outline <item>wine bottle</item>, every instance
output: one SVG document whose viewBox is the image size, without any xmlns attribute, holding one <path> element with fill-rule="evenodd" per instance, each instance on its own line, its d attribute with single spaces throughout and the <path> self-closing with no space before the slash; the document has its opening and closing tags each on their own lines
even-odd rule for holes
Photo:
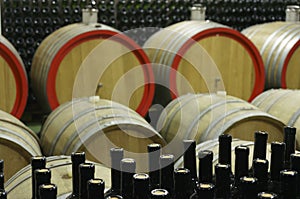
<svg viewBox="0 0 300 199">
<path fill-rule="evenodd" d="M 213 174 L 212 170 L 213 152 L 208 150 L 202 150 L 204 151 L 199 151 L 198 155 L 199 163 L 199 182 L 204 183 L 210 183 L 212 182 L 212 178 Z"/>
<path fill-rule="evenodd" d="M 0 159 L 0 173 L 3 173 L 4 171 L 4 160 L 2 159 Z"/>
<path fill-rule="evenodd" d="M 74 152 L 71 154 L 72 168 L 72 193 L 66 198 L 69 199 L 77 199 L 79 196 L 79 165 L 85 162 L 86 157 L 84 152 Z"/>
<path fill-rule="evenodd" d="M 0 190 L 0 199 L 7 199 L 7 194 L 4 190 Z"/>
<path fill-rule="evenodd" d="M 92 163 L 83 163 L 79 165 L 79 199 L 87 199 L 88 197 L 87 185 L 88 181 L 94 178 L 95 169 L 95 165 Z"/>
<path fill-rule="evenodd" d="M 186 168 L 190 170 L 193 186 L 195 189 L 197 186 L 198 180 L 197 176 L 196 165 L 196 144 L 195 140 L 183 140 L 184 149 L 184 153 L 183 157 L 184 161 L 184 168 Z"/>
<path fill-rule="evenodd" d="M 218 160 L 220 164 L 226 165 L 230 165 L 230 169 L 231 167 L 231 150 L 232 136 L 229 134 L 223 134 L 218 137 L 219 142 L 219 160 Z"/>
<path fill-rule="evenodd" d="M 268 133 L 265 131 L 256 131 L 255 134 L 254 149 L 253 156 L 253 160 L 258 159 L 256 158 L 262 159 L 266 159 L 266 151 L 267 145 Z"/>
<path fill-rule="evenodd" d="M 271 156 L 270 171 L 270 175 L 269 190 L 277 194 L 279 193 L 280 187 L 279 180 L 280 182 L 280 171 L 282 171 L 284 167 L 285 155 L 285 148 L 286 144 L 281 142 L 272 142 L 271 145 Z"/>
<path fill-rule="evenodd" d="M 40 199 L 39 190 L 39 186 L 43 184 L 47 184 L 51 183 L 51 170 L 46 168 L 42 169 L 37 169 L 34 171 L 35 185 L 35 196 L 34 194 L 35 199 Z"/>
<path fill-rule="evenodd" d="M 165 154 L 160 156 L 160 169 L 161 167 L 160 176 L 160 188 L 168 191 L 170 197 L 172 197 L 174 192 L 174 155 L 170 154 Z"/>
<path fill-rule="evenodd" d="M 300 177 L 299 179 L 300 173 L 300 154 L 298 153 L 294 153 L 296 154 L 292 154 L 291 157 L 291 169 L 295 171 L 297 171 L 298 175 L 298 182 L 297 195 L 299 198 L 300 194 Z"/>
<path fill-rule="evenodd" d="M 169 196 L 169 194 L 167 190 L 163 189 L 155 189 L 151 191 L 151 194 L 150 199 L 171 199 Z"/>
<path fill-rule="evenodd" d="M 104 199 L 104 194 L 105 184 L 104 180 L 100 179 L 92 179 L 88 181 L 87 186 L 88 195 L 88 199 Z"/>
<path fill-rule="evenodd" d="M 220 164 L 220 163 L 215 166 L 215 175 L 216 193 L 216 198 L 220 198 L 227 199 L 231 198 L 231 168 L 229 164 Z"/>
<path fill-rule="evenodd" d="M 282 170 L 280 173 L 281 195 L 282 199 L 296 199 L 297 195 L 297 185 L 298 181 L 297 177 L 298 175 L 297 171 L 289 170 Z"/>
<path fill-rule="evenodd" d="M 135 172 L 136 168 L 136 163 L 134 159 L 129 158 L 125 158 L 121 160 L 121 196 L 125 199 L 132 199 L 133 195 L 133 176 Z"/>
<path fill-rule="evenodd" d="M 150 179 L 148 174 L 143 173 L 133 174 L 133 199 L 149 199 L 149 191 Z"/>
<path fill-rule="evenodd" d="M 160 178 L 159 161 L 161 153 L 161 145 L 156 143 L 151 143 L 153 144 L 149 144 L 147 149 L 148 151 L 149 170 L 150 184 L 150 188 L 151 190 L 157 188 L 159 188 L 160 183 L 159 180 Z"/>
<path fill-rule="evenodd" d="M 286 144 L 285 157 L 285 168 L 290 168 L 290 155 L 294 153 L 295 153 L 295 147 L 296 141 L 295 137 L 296 133 L 296 128 L 294 127 L 293 127 L 288 126 L 284 127 L 284 143 Z"/>
<path fill-rule="evenodd" d="M 240 188 L 239 194 L 240 192 L 240 198 L 243 199 L 252 199 L 256 198 L 258 194 L 257 187 L 258 186 L 257 182 L 259 181 L 256 179 L 258 178 L 245 176 L 240 178 L 240 183 L 239 190 Z"/>
<path fill-rule="evenodd" d="M 215 197 L 215 185 L 210 183 L 199 183 L 199 184 L 196 190 L 196 194 L 195 192 L 190 198 L 191 199 L 199 199 L 203 198 L 208 199 L 214 199 Z"/>
<path fill-rule="evenodd" d="M 31 168 L 32 184 L 32 199 L 35 199 L 36 198 L 35 183 L 34 171 L 37 169 L 42 169 L 46 167 L 46 158 L 43 156 L 35 156 L 37 157 L 32 157 L 31 160 Z"/>
<path fill-rule="evenodd" d="M 39 191 L 40 199 L 56 199 L 57 197 L 57 186 L 54 184 L 43 184 L 39 186 Z"/>
<path fill-rule="evenodd" d="M 124 152 L 123 148 L 112 148 L 111 150 L 110 148 L 111 164 L 111 188 L 105 193 L 105 197 L 107 197 L 111 195 L 116 195 L 120 194 L 121 178 L 121 172 L 120 163 L 123 158 L 124 154 Z"/>
<path fill-rule="evenodd" d="M 235 182 L 239 183 L 240 178 L 244 176 L 248 176 L 249 174 L 249 170 L 248 172 L 249 166 L 249 147 L 240 145 L 240 146 L 235 147 Z"/>
<path fill-rule="evenodd" d="M 268 160 L 258 159 L 253 160 L 253 176 L 258 179 L 258 192 L 268 191 Z"/>
<path fill-rule="evenodd" d="M 260 199 L 278 199 L 279 198 L 278 195 L 274 194 L 276 193 L 266 192 L 262 192 L 258 193 L 258 194 L 257 198 Z"/>
<path fill-rule="evenodd" d="M 191 194 L 192 196 L 193 190 L 191 184 L 191 175 L 189 170 L 185 168 L 178 168 L 174 170 L 174 199 L 178 199 L 189 198 Z"/>
</svg>

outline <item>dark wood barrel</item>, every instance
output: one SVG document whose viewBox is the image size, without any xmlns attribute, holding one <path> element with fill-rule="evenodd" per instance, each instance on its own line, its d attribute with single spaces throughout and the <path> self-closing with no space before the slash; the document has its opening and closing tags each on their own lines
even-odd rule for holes
<svg viewBox="0 0 300 199">
<path fill-rule="evenodd" d="M 41 44 L 36 51 L 33 60 L 31 71 L 32 87 L 37 99 L 46 112 L 50 112 L 61 104 L 65 102 L 71 101 L 74 96 L 74 91 L 81 91 L 75 98 L 97 95 L 105 99 L 113 100 L 126 105 L 135 110 L 143 116 L 147 113 L 152 101 L 154 93 L 153 74 L 150 62 L 147 56 L 141 47 L 137 45 L 134 41 L 122 33 L 108 26 L 101 24 L 92 24 L 86 25 L 82 23 L 76 23 L 60 28 L 48 36 Z M 114 92 L 117 86 L 119 88 L 117 92 Z M 135 73 L 129 77 L 125 75 Z M 128 90 L 131 88 L 135 90 Z"/>
<path fill-rule="evenodd" d="M 298 75 L 300 72 L 299 66 L 300 42 L 300 24 L 293 22 L 269 22 L 271 23 L 266 23 L 252 26 L 242 31 L 242 33 L 248 37 L 256 46 L 260 52 L 264 62 L 265 67 L 266 81 L 266 89 L 273 88 L 281 88 L 300 89 L 300 81 Z"/>
<path fill-rule="evenodd" d="M 4 159 L 4 167 L 5 179 L 8 179 L 18 171 L 25 166 L 29 164 L 32 156 L 37 156 L 42 154 L 40 147 L 39 139 L 35 133 L 31 129 L 24 125 L 21 121 L 10 114 L 0 110 L 0 159 Z"/>
<path fill-rule="evenodd" d="M 1 98 L 0 103 L 0 109 L 9 113 L 17 117 L 17 118 L 21 118 L 22 115 L 26 106 L 28 95 L 28 83 L 26 70 L 22 60 L 17 51 L 7 39 L 0 35 L 0 82 L 0 94 Z"/>
<path fill-rule="evenodd" d="M 229 95 L 238 97 L 247 101 L 252 99 L 264 90 L 264 69 L 262 59 L 258 51 L 252 42 L 241 33 L 226 26 L 210 21 L 200 21 L 195 20 L 180 22 L 162 29 L 149 38 L 143 46 L 153 64 L 157 64 L 159 67 L 154 68 L 156 82 L 163 83 L 169 90 L 169 98 L 183 95 L 191 92 L 195 93 L 214 92 L 224 87 Z M 168 101 L 159 92 L 157 97 L 162 96 L 158 101 Z"/>
<path fill-rule="evenodd" d="M 288 126 L 292 126 L 296 127 L 299 132 L 300 126 L 300 90 L 284 89 L 271 89 L 262 93 L 258 96 L 252 101 L 252 104 L 256 106 L 262 110 L 280 119 L 284 124 Z M 300 149 L 300 135 L 298 132 L 296 135 L 297 145 L 297 149 Z"/>
</svg>

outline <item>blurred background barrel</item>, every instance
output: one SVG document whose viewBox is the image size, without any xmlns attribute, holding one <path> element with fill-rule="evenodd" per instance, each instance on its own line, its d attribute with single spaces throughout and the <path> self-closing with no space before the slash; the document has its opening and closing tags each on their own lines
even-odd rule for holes
<svg viewBox="0 0 300 199">
<path fill-rule="evenodd" d="M 165 109 L 159 118 L 157 127 L 162 135 L 168 143 L 177 141 L 180 145 L 182 139 L 194 139 L 198 143 L 217 138 L 220 134 L 231 134 L 233 138 L 236 138 L 244 140 L 253 140 L 255 131 L 260 130 L 269 132 L 269 142 L 276 141 L 283 141 L 283 131 L 284 123 L 275 117 L 259 109 L 248 102 L 232 96 L 212 93 L 213 94 L 190 94 L 182 96 L 172 101 Z"/>
<path fill-rule="evenodd" d="M 228 94 L 247 100 L 251 100 L 257 95 L 263 91 L 264 85 L 264 70 L 262 60 L 258 51 L 251 41 L 239 32 L 227 26 L 210 21 L 193 20 L 191 21 L 183 21 L 167 27 L 157 32 L 148 39 L 144 45 L 145 50 L 153 63 L 164 66 L 154 70 L 156 82 L 166 81 L 168 90 L 163 92 L 169 92 L 167 98 L 157 91 L 157 102 L 162 101 L 163 106 L 169 102 L 171 97 L 174 98 L 191 92 L 196 93 L 208 92 L 211 87 L 215 92 L 221 88 L 223 83 Z M 216 71 L 212 73 L 214 66 Z M 212 79 L 210 83 L 206 79 Z M 210 62 L 216 63 L 212 66 Z M 185 88 L 188 84 L 189 89 Z"/>
<path fill-rule="evenodd" d="M 273 22 L 260 24 L 252 26 L 243 30 L 242 33 L 248 37 L 256 46 L 260 52 L 264 62 L 265 68 L 266 80 L 265 85 L 266 89 L 273 88 L 288 88 L 295 89 L 300 88 L 300 81 L 298 77 L 299 72 L 299 57 L 300 49 L 299 51 L 300 39 L 300 24 L 297 22 L 287 22 Z"/>
<path fill-rule="evenodd" d="M 42 154 L 39 143 L 39 140 L 37 136 L 32 130 L 27 127 L 19 120 L 13 116 L 5 112 L 0 111 L 0 156 L 4 161 L 4 171 L 6 180 L 8 179 L 18 171 L 25 166 L 29 164 L 32 156 L 37 156 Z"/>
<path fill-rule="evenodd" d="M 25 109 L 27 103 L 28 93 L 28 85 L 27 74 L 22 60 L 17 51 L 11 43 L 4 37 L 0 35 L 0 81 L 1 79 L 0 88 L 0 94 L 1 98 L 0 103 L 0 109 L 9 113 L 19 118 L 21 117 Z"/>
<path fill-rule="evenodd" d="M 297 127 L 295 128 L 300 129 L 300 90 L 282 89 L 271 89 L 264 92 L 255 98 L 251 103 L 259 108 L 264 111 L 278 118 L 287 125 Z M 297 145 L 297 149 L 300 149 L 300 136 L 298 132 L 296 135 Z"/>
<path fill-rule="evenodd" d="M 47 157 L 46 164 L 46 168 L 49 168 L 51 171 L 51 182 L 57 185 L 58 189 L 58 193 L 57 196 L 61 198 L 66 198 L 72 191 L 72 162 L 70 156 L 51 156 Z M 5 183 L 5 189 L 8 194 L 8 199 L 25 198 L 31 198 L 32 194 L 32 189 L 30 189 L 31 185 L 31 165 L 27 165 L 27 166 L 23 168 L 12 177 Z M 105 180 L 105 184 L 106 188 L 110 188 L 111 183 L 110 174 L 110 169 L 100 164 L 89 161 L 87 161 L 95 164 L 95 177 L 100 178 Z"/>
<path fill-rule="evenodd" d="M 147 153 L 147 145 L 153 143 L 160 143 L 163 147 L 166 143 L 160 134 L 153 129 L 150 124 L 134 111 L 118 103 L 102 99 L 94 98 L 79 98 L 72 102 L 64 103 L 52 112 L 44 123 L 41 133 L 41 145 L 45 155 L 69 155 L 73 152 L 78 151 L 84 151 L 87 155 L 87 159 L 100 162 L 110 162 L 109 155 L 110 148 L 117 147 L 123 147 L 129 157 L 136 157 L 135 154 Z M 144 162 L 148 159 L 145 157 L 143 161 L 139 162 L 140 169 L 144 167 Z"/>
<path fill-rule="evenodd" d="M 74 85 L 80 73 L 91 73 L 79 84 L 84 85 L 84 82 L 90 81 L 91 76 L 99 74 L 97 78 L 97 82 L 93 82 L 92 87 L 81 89 L 84 91 L 90 88 L 93 93 L 92 95 L 98 95 L 102 98 L 107 99 L 112 99 L 113 95 L 118 96 L 113 99 L 119 102 L 127 105 L 139 113 L 144 116 L 147 112 L 151 104 L 154 93 L 153 76 L 151 67 L 147 56 L 144 52 L 133 40 L 116 30 L 104 24 L 92 23 L 87 25 L 82 23 L 76 23 L 60 28 L 48 36 L 41 44 L 38 48 L 34 56 L 31 70 L 32 88 L 41 106 L 48 112 L 54 109 L 63 103 L 72 100 Z M 84 61 L 96 46 L 99 51 L 95 52 L 97 56 L 92 58 L 93 64 L 89 71 L 82 71 L 86 67 L 81 67 Z M 134 69 L 135 73 L 135 77 L 128 79 L 122 79 L 124 75 Z M 127 92 L 127 88 L 133 87 L 133 85 L 138 85 L 132 93 Z M 121 91 L 114 93 L 114 89 L 117 84 L 122 87 Z M 79 96 L 83 98 L 88 96 Z"/>
</svg>

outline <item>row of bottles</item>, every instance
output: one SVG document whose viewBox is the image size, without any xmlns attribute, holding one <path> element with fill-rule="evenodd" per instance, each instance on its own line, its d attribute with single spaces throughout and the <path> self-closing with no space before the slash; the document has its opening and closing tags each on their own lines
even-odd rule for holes
<svg viewBox="0 0 300 199">
<path fill-rule="evenodd" d="M 184 0 L 124 0 L 117 1 L 111 0 L 40 0 L 3 0 L 1 5 L 2 15 L 2 30 L 3 34 L 16 48 L 23 59 L 28 72 L 30 69 L 33 55 L 36 49 L 44 38 L 60 27 L 73 23 L 81 22 L 82 18 L 81 13 L 81 9 L 93 2 L 95 8 L 99 9 L 98 16 L 98 21 L 122 31 L 129 31 L 128 35 L 141 45 L 159 28 L 168 26 L 175 23 L 190 19 L 190 7 L 196 3 L 200 3 L 207 7 L 207 19 L 224 24 L 228 25 L 238 30 L 241 30 L 251 25 L 271 21 L 280 20 L 284 20 L 286 5 L 293 4 L 298 4 L 298 0 L 274 0 L 270 1 L 262 0 L 220 0 L 216 1 L 206 0 L 194 0 L 190 1 Z M 145 29 L 143 27 L 156 27 L 158 28 Z"/>
</svg>

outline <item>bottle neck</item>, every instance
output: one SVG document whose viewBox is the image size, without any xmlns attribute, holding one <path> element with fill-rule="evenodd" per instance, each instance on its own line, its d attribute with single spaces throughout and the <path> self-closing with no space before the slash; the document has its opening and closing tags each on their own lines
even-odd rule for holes
<svg viewBox="0 0 300 199">
<path fill-rule="evenodd" d="M 44 184 L 39 187 L 39 191 L 40 199 L 56 199 L 57 197 L 57 189 L 56 185 L 52 184 Z"/>
<path fill-rule="evenodd" d="M 92 179 L 90 180 L 89 180 L 87 184 L 88 194 L 88 199 L 104 199 L 104 194 L 105 182 L 101 179 Z"/>
<path fill-rule="evenodd" d="M 235 163 L 235 183 L 238 184 L 239 184 L 240 178 L 244 176 L 248 176 L 249 162 L 248 163 L 249 155 L 249 148 L 245 146 L 237 146 L 235 149 L 235 156 L 236 154 Z"/>
<path fill-rule="evenodd" d="M 204 150 L 205 151 L 201 151 L 198 153 L 199 163 L 199 182 L 209 183 L 212 182 L 212 167 L 213 153 L 212 151 Z"/>
<path fill-rule="evenodd" d="M 32 199 L 35 199 L 36 197 L 35 182 L 34 171 L 37 169 L 42 169 L 46 167 L 46 158 L 43 156 L 38 156 L 36 157 L 32 157 L 31 160 L 31 168 L 32 184 Z"/>
<path fill-rule="evenodd" d="M 170 195 L 172 195 L 174 191 L 174 174 L 173 176 L 174 170 L 174 156 L 170 154 L 168 155 L 161 155 L 160 158 L 160 169 L 161 167 L 160 176 L 160 185 L 162 189 L 164 189 L 168 191 Z"/>
<path fill-rule="evenodd" d="M 133 177 L 133 199 L 148 199 L 149 197 L 149 187 L 150 181 L 149 176 L 148 174 L 140 173 L 139 174 L 135 174 Z"/>
<path fill-rule="evenodd" d="M 263 131 L 258 131 L 256 132 L 255 133 L 255 140 L 254 145 L 253 160 L 258 159 L 256 158 L 262 159 L 266 159 L 266 149 L 267 145 L 268 133 Z"/>
<path fill-rule="evenodd" d="M 85 153 L 76 152 L 71 154 L 72 166 L 72 189 L 73 187 L 72 194 L 73 196 L 78 197 L 79 195 L 79 165 L 85 162 Z"/>
<path fill-rule="evenodd" d="M 38 169 L 34 171 L 35 185 L 35 191 L 34 198 L 36 199 L 40 199 L 39 188 L 40 185 L 46 184 L 50 184 L 51 180 L 51 171 L 48 169 Z"/>
<path fill-rule="evenodd" d="M 231 167 L 231 147 L 232 139 L 231 135 L 227 134 L 223 134 L 219 136 L 219 163 L 221 164 L 230 165 Z"/>
<path fill-rule="evenodd" d="M 95 166 L 94 164 L 90 163 L 83 163 L 79 165 L 79 199 L 87 199 L 87 194 L 88 196 L 87 185 L 88 181 L 94 178 Z"/>
<path fill-rule="evenodd" d="M 190 170 L 192 180 L 195 181 L 197 181 L 196 161 L 196 142 L 193 140 L 185 140 L 183 141 L 184 149 L 184 157 L 183 155 L 184 163 L 184 168 L 186 168 Z"/>
<path fill-rule="evenodd" d="M 148 145 L 148 153 L 149 169 L 150 185 L 151 189 L 159 188 L 160 181 L 159 164 L 159 160 L 161 153 L 161 145 L 156 143 Z"/>
<path fill-rule="evenodd" d="M 174 174 L 174 198 L 177 199 L 187 198 L 191 195 L 193 191 L 191 185 L 191 175 L 189 170 L 184 168 L 178 168 L 180 169 L 175 169 Z"/>
<path fill-rule="evenodd" d="M 215 167 L 216 193 L 216 197 L 219 198 L 229 198 L 231 194 L 230 192 L 231 190 L 231 169 L 230 165 L 218 164 Z"/>
<path fill-rule="evenodd" d="M 285 158 L 284 153 L 285 155 L 285 149 L 286 143 L 274 142 L 272 143 L 271 144 L 271 161 L 270 168 L 271 180 L 274 181 L 279 181 L 280 179 L 280 171 L 282 171 L 284 167 L 284 162 Z"/>
</svg>

